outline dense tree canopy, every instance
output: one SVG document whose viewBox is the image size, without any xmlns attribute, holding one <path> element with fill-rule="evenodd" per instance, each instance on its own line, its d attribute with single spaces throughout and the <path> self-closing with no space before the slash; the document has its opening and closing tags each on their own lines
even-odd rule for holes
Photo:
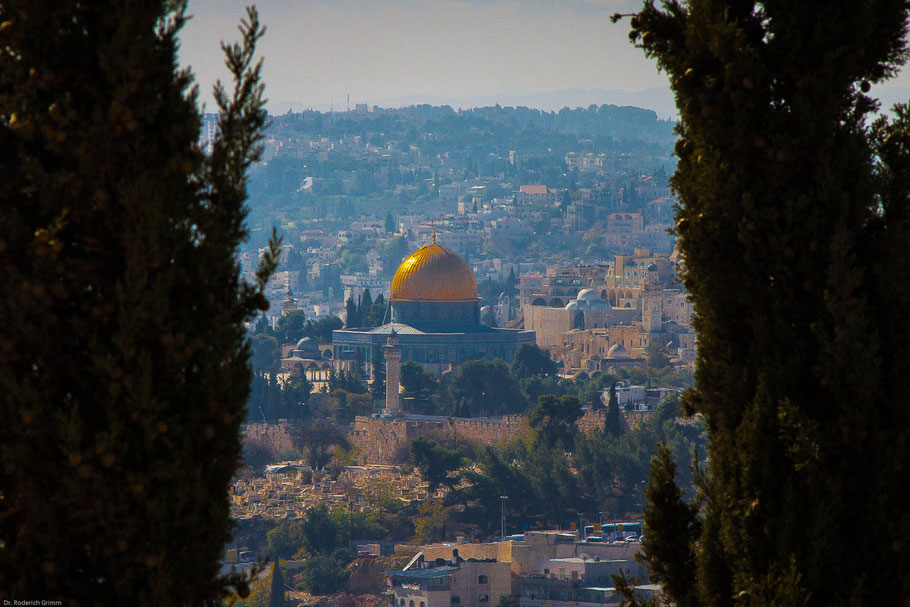
<svg viewBox="0 0 910 607">
<path fill-rule="evenodd" d="M 557 370 L 556 365 L 552 360 L 547 352 L 534 344 L 521 344 L 516 351 L 512 365 L 512 372 L 520 379 L 522 379 L 536 375 L 552 376 L 556 375 Z"/>
<path fill-rule="evenodd" d="M 709 474 L 702 486 L 706 499 L 703 530 L 697 552 L 699 600 L 705 605 L 836 604 L 901 604 L 910 594 L 910 525 L 903 493 L 910 480 L 910 404 L 902 382 L 910 368 L 910 330 L 907 247 L 910 242 L 910 124 L 906 108 L 870 128 L 870 86 L 892 76 L 907 56 L 908 2 L 901 0 L 837 1 L 824 3 L 691 0 L 686 3 L 647 4 L 632 20 L 632 36 L 670 77 L 680 113 L 677 172 L 670 182 L 681 200 L 676 222 L 686 287 L 693 302 L 699 343 L 695 390 L 686 397 L 687 410 L 703 414 L 710 432 Z M 652 566 L 667 568 L 674 555 L 651 553 Z"/>
<path fill-rule="evenodd" d="M 527 414 L 529 425 L 535 429 L 541 442 L 551 447 L 555 447 L 558 445 L 567 446 L 573 443 L 575 432 L 575 423 L 583 413 L 577 398 L 573 396 L 564 396 L 542 395 L 534 406 L 529 409 Z"/>
<path fill-rule="evenodd" d="M 449 449 L 430 439 L 418 436 L 409 443 L 409 452 L 411 461 L 420 471 L 422 478 L 429 483 L 429 491 L 433 492 L 440 485 L 454 486 L 457 481 L 457 477 L 450 477 L 450 473 L 459 469 L 462 464 L 462 456 L 457 450 Z"/>
<path fill-rule="evenodd" d="M 253 46 L 263 32 L 252 10 L 242 28 L 243 43 L 225 47 L 234 85 L 217 88 L 218 133 L 208 157 L 199 149 L 200 118 L 190 73 L 177 70 L 177 35 L 185 20 L 182 2 L 61 1 L 57 2 L 3 2 L 0 17 L 0 225 L 0 459 L 0 594 L 7 598 L 56 599 L 65 604 L 199 605 L 219 603 L 229 589 L 218 575 L 223 549 L 232 532 L 227 492 L 240 458 L 240 430 L 251 377 L 244 324 L 267 305 L 261 290 L 277 262 L 278 242 L 273 242 L 253 285 L 241 280 L 235 249 L 244 238 L 246 170 L 257 157 L 257 141 L 266 116 Z"/>
<path fill-rule="evenodd" d="M 274 333 L 280 344 L 295 343 L 303 337 L 306 318 L 306 313 L 302 310 L 293 310 L 281 315 L 275 323 Z"/>
<path fill-rule="evenodd" d="M 518 383 L 506 365 L 500 360 L 485 362 L 472 360 L 465 363 L 456 370 L 451 387 L 451 396 L 456 406 L 456 414 L 468 417 L 472 416 L 520 413 L 525 409 L 525 402 Z"/>
</svg>

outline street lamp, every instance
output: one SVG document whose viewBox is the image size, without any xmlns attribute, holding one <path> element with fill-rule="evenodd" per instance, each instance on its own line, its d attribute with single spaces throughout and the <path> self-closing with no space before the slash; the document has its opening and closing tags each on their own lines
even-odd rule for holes
<svg viewBox="0 0 910 607">
<path fill-rule="evenodd" d="M 501 539 L 504 540 L 505 538 L 505 509 L 504 511 L 505 505 L 505 501 L 509 497 L 505 495 L 500 495 L 499 498 L 501 502 Z"/>
</svg>

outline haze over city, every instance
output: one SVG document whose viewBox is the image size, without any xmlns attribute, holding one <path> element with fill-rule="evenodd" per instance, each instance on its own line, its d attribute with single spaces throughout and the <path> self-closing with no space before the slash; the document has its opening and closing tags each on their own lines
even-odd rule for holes
<svg viewBox="0 0 910 607">
<path fill-rule="evenodd" d="M 401 2 L 373 0 L 318 1 L 262 0 L 256 3 L 268 31 L 261 43 L 269 111 L 275 114 L 306 109 L 343 110 L 358 103 L 391 107 L 425 103 L 461 107 L 496 105 L 522 105 L 546 110 L 604 104 L 629 105 L 655 110 L 662 119 L 678 115 L 664 74 L 628 40 L 628 22 L 613 24 L 608 20 L 611 14 L 636 12 L 641 3 L 636 0 L 567 0 L 563 2 L 528 1 L 412 0 Z M 201 88 L 203 100 L 211 106 L 210 85 L 226 75 L 218 42 L 237 40 L 237 22 L 244 13 L 245 0 L 190 0 L 188 12 L 194 16 L 181 33 L 181 62 L 192 67 Z M 906 98 L 910 92 L 910 76 L 905 73 L 876 91 L 887 105 Z"/>
</svg>

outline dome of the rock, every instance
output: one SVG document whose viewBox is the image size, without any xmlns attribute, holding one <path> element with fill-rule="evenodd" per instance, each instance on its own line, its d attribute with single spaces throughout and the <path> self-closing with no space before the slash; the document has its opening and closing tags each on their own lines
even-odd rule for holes
<svg viewBox="0 0 910 607">
<path fill-rule="evenodd" d="M 430 245 L 422 246 L 403 261 L 395 273 L 391 285 L 391 301 L 478 301 L 478 289 L 475 276 L 464 260 L 454 252 L 435 243 Z"/>
</svg>

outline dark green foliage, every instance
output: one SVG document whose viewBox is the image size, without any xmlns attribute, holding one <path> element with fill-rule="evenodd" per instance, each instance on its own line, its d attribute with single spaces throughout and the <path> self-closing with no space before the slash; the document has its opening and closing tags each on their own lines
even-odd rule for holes
<svg viewBox="0 0 910 607">
<path fill-rule="evenodd" d="M 373 302 L 373 303 L 368 312 L 367 321 L 369 326 L 377 327 L 382 325 L 386 314 L 386 302 L 383 294 L 381 292 Z"/>
<path fill-rule="evenodd" d="M 261 373 L 271 373 L 276 371 L 280 363 L 280 350 L 277 338 L 261 333 L 253 335 L 250 341 L 251 345 L 251 364 L 254 372 Z"/>
<path fill-rule="evenodd" d="M 560 444 L 564 447 L 572 445 L 576 429 L 575 422 L 581 417 L 582 413 L 578 399 L 572 396 L 566 396 L 558 397 L 550 395 L 545 395 L 540 397 L 536 405 L 527 411 L 528 422 L 531 427 L 536 430 L 539 441 L 552 448 Z"/>
<path fill-rule="evenodd" d="M 315 595 L 326 595 L 335 593 L 343 589 L 348 577 L 345 567 L 350 560 L 350 554 L 344 550 L 340 550 L 332 554 L 319 554 L 307 558 L 302 570 L 300 586 L 309 593 Z"/>
<path fill-rule="evenodd" d="M 294 310 L 284 314 L 276 321 L 274 333 L 280 344 L 295 343 L 304 336 L 304 328 L 306 320 L 305 312 L 301 310 Z"/>
<path fill-rule="evenodd" d="M 435 413 L 438 409 L 431 403 L 431 398 L 438 396 L 439 386 L 438 377 L 418 364 L 410 361 L 406 361 L 401 364 L 400 377 L 403 393 L 402 405 L 408 412 L 426 414 Z"/>
<path fill-rule="evenodd" d="M 373 350 L 372 375 L 372 381 L 370 384 L 370 392 L 374 399 L 384 399 L 386 388 L 385 378 L 386 366 L 386 362 L 381 347 L 377 345 Z"/>
<path fill-rule="evenodd" d="M 330 554 L 340 546 L 341 538 L 340 532 L 326 505 L 322 503 L 307 509 L 301 524 L 301 529 L 303 544 L 308 554 L 314 555 L 319 554 Z"/>
<path fill-rule="evenodd" d="M 373 300 L 370 292 L 367 287 L 362 293 L 358 305 L 358 314 L 362 322 L 366 323 L 372 310 Z"/>
<path fill-rule="evenodd" d="M 642 543 L 642 557 L 649 565 L 649 577 L 661 586 L 669 601 L 681 607 L 690 607 L 698 604 L 697 587 L 692 583 L 696 576 L 695 541 L 699 535 L 698 506 L 687 504 L 682 499 L 683 493 L 675 483 L 676 467 L 670 449 L 662 442 L 651 460 L 648 486 L 646 490 L 646 506 L 644 512 L 644 539 Z"/>
<path fill-rule="evenodd" d="M 428 371 L 420 365 L 411 361 L 406 361 L 401 364 L 400 376 L 401 374 L 401 384 L 404 389 L 404 394 L 411 396 L 427 395 L 435 390 L 436 386 L 436 377 L 432 372 Z"/>
<path fill-rule="evenodd" d="M 291 437 L 294 448 L 305 454 L 305 458 L 312 470 L 322 470 L 331 460 L 331 452 L 334 447 L 347 448 L 348 444 L 347 438 L 337 425 L 328 421 L 320 419 L 315 419 L 298 425 L 292 430 Z"/>
<path fill-rule="evenodd" d="M 431 493 L 440 485 L 445 485 L 453 488 L 459 479 L 449 475 L 461 467 L 463 458 L 459 451 L 449 449 L 430 439 L 419 436 L 411 441 L 409 445 L 410 460 L 419 470 L 423 479 L 429 483 L 429 489 Z"/>
<path fill-rule="evenodd" d="M 240 427 L 249 390 L 249 350 L 243 324 L 267 306 L 261 291 L 278 262 L 278 239 L 274 239 L 252 285 L 241 281 L 235 251 L 244 237 L 246 171 L 258 155 L 257 144 L 265 117 L 259 68 L 252 51 L 262 31 L 253 10 L 242 28 L 243 43 L 225 48 L 235 86 L 216 90 L 219 135 L 208 158 L 196 146 L 201 123 L 189 72 L 177 72 L 177 33 L 185 20 L 182 2 L 3 2 L 0 14 L 0 220 L 0 488 L 0 595 L 8 598 L 53 599 L 75 605 L 214 605 L 229 593 L 229 580 L 218 578 L 221 554 L 232 533 L 227 493 L 241 454 Z"/>
<path fill-rule="evenodd" d="M 512 365 L 512 371 L 517 378 L 522 379 L 537 375 L 544 376 L 555 376 L 557 371 L 556 365 L 550 357 L 548 352 L 540 348 L 534 344 L 521 344 L 516 351 Z"/>
<path fill-rule="evenodd" d="M 310 411 L 305 407 L 312 389 L 312 384 L 303 376 L 293 376 L 282 385 L 278 380 L 275 373 L 255 374 L 252 379 L 249 398 L 247 403 L 248 411 L 248 422 L 274 422 L 282 419 L 299 420 L 308 416 Z"/>
<path fill-rule="evenodd" d="M 346 315 L 345 328 L 355 328 L 361 326 L 361 321 L 357 304 L 354 300 L 352 295 L 346 300 Z"/>
<path fill-rule="evenodd" d="M 383 262 L 383 270 L 389 276 L 393 275 L 403 260 L 409 253 L 407 241 L 405 237 L 399 235 L 392 238 L 385 243 L 381 250 L 381 254 Z"/>
<path fill-rule="evenodd" d="M 383 527 L 376 512 L 371 509 L 367 511 L 350 510 L 345 508 L 338 508 L 332 512 L 332 518 L 341 539 L 339 547 L 347 546 L 350 540 L 361 539 L 375 539 L 385 537 L 388 533 Z"/>
<path fill-rule="evenodd" d="M 331 408 L 329 412 L 332 420 L 337 424 L 341 426 L 345 426 L 352 423 L 357 415 L 368 415 L 374 412 L 373 409 L 374 404 L 372 395 L 367 392 L 363 393 L 354 393 L 341 389 L 335 389 L 330 393 L 332 398 L 331 404 L 337 403 L 337 408 Z"/>
<path fill-rule="evenodd" d="M 496 316 L 495 311 L 493 307 L 489 307 L 481 311 L 481 316 L 480 320 L 482 324 L 491 327 L 497 327 Z"/>
<path fill-rule="evenodd" d="M 703 604 L 901 604 L 910 592 L 910 523 L 903 495 L 910 481 L 910 405 L 903 381 L 910 367 L 910 295 L 906 249 L 910 242 L 907 110 L 869 130 L 865 123 L 874 104 L 865 94 L 871 85 L 892 76 L 906 57 L 907 2 L 891 0 L 815 3 L 689 1 L 686 6 L 668 2 L 661 10 L 649 1 L 634 20 L 632 34 L 670 77 L 680 111 L 677 174 L 670 180 L 680 199 L 677 222 L 685 285 L 694 304 L 699 342 L 695 390 L 686 397 L 687 410 L 703 414 L 710 432 L 708 503 L 699 553 L 699 596 Z"/>
<path fill-rule="evenodd" d="M 500 495 L 508 496 L 507 524 L 521 523 L 530 520 L 529 513 L 536 512 L 536 502 L 530 480 L 523 472 L 520 466 L 510 462 L 490 446 L 483 450 L 477 461 L 477 470 L 471 469 L 464 470 L 464 477 L 471 483 L 466 493 L 469 501 L 469 507 L 464 514 L 465 519 L 489 531 L 499 528 L 501 510 Z"/>
<path fill-rule="evenodd" d="M 343 371 L 339 373 L 332 371 L 329 378 L 329 391 L 341 390 L 355 394 L 363 394 L 368 392 L 368 387 L 366 382 L 357 370 L 349 374 Z"/>
<path fill-rule="evenodd" d="M 615 592 L 625 599 L 619 604 L 623 607 L 661 607 L 662 603 L 654 596 L 647 598 L 643 597 L 641 593 L 636 591 L 635 585 L 639 583 L 637 579 L 630 579 L 622 572 L 618 575 L 613 575 L 612 578 Z"/>
<path fill-rule="evenodd" d="M 456 404 L 456 414 L 464 416 L 480 416 L 523 412 L 526 405 L 518 383 L 506 365 L 500 360 L 489 362 L 469 361 L 460 366 L 455 373 L 450 392 L 452 402 Z"/>
<path fill-rule="evenodd" d="M 693 449 L 703 452 L 707 446 L 703 426 L 698 423 L 679 423 L 675 416 L 679 402 L 677 398 L 668 398 L 659 405 L 655 414 L 628 433 L 615 437 L 606 432 L 596 432 L 590 435 L 577 435 L 576 440 L 574 462 L 578 472 L 579 481 L 592 501 L 600 505 L 599 509 L 622 513 L 641 509 L 643 483 L 647 477 L 650 459 L 661 442 L 667 443 L 673 455 L 674 462 L 683 469 L 680 474 L 681 486 L 686 488 L 686 496 L 692 496 L 693 477 L 687 466 Z"/>
<path fill-rule="evenodd" d="M 252 333 L 253 335 L 262 334 L 268 335 L 274 337 L 274 331 L 268 323 L 267 319 L 265 315 L 262 315 L 258 317 Z"/>
<path fill-rule="evenodd" d="M 324 505 L 309 507 L 301 519 L 281 521 L 266 534 L 268 552 L 272 558 L 292 558 L 302 548 L 307 555 L 324 554 L 331 554 L 347 545 L 350 540 L 385 537 L 387 533 L 380 523 L 377 513 L 354 511 L 342 508 L 329 512 Z"/>
<path fill-rule="evenodd" d="M 274 562 L 272 566 L 270 591 L 268 607 L 284 607 L 286 603 L 285 600 L 285 588 L 281 566 L 278 562 Z"/>
<path fill-rule="evenodd" d="M 666 347 L 662 344 L 652 341 L 646 349 L 647 364 L 650 369 L 661 370 L 667 368 L 670 364 L 669 358 L 666 351 Z"/>
<path fill-rule="evenodd" d="M 611 386 L 609 396 L 609 400 L 607 408 L 607 414 L 605 420 L 605 431 L 612 436 L 616 437 L 622 434 L 622 427 L 618 401 L 616 391 L 616 381 Z"/>
<path fill-rule="evenodd" d="M 319 343 L 332 343 L 332 331 L 343 328 L 343 323 L 340 318 L 333 316 L 325 316 L 312 320 L 307 320 L 304 326 L 303 335 L 307 337 L 311 337 Z"/>
<path fill-rule="evenodd" d="M 282 406 L 285 410 L 304 409 L 304 405 L 308 402 L 313 386 L 311 382 L 302 374 L 292 374 L 281 387 Z M 292 415 L 287 418 L 291 419 L 299 419 L 306 414 L 302 412 L 297 415 Z"/>
</svg>

